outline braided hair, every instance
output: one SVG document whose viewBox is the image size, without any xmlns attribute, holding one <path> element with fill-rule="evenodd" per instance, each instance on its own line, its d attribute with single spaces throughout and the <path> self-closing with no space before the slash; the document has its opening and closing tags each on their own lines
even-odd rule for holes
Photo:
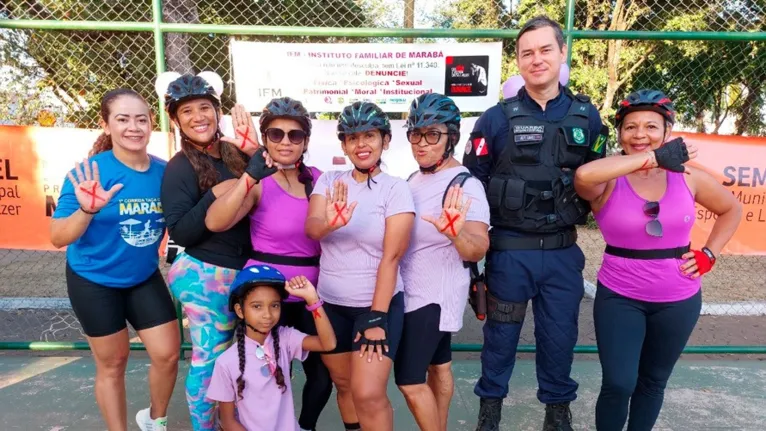
<svg viewBox="0 0 766 431">
<path fill-rule="evenodd" d="M 286 390 L 285 380 L 283 372 L 279 364 L 280 356 L 280 348 L 279 341 L 280 343 L 279 332 L 279 325 L 272 327 L 271 333 L 273 341 L 274 349 L 274 360 L 276 364 L 275 372 L 274 376 L 277 384 L 282 391 L 283 394 Z"/>
<path fill-rule="evenodd" d="M 237 345 L 239 361 L 239 368 L 240 374 L 236 381 L 237 385 L 237 391 L 238 399 L 242 400 L 242 393 L 245 387 L 244 375 L 246 364 L 245 335 L 246 331 L 244 319 L 243 321 L 242 319 L 236 328 Z"/>
</svg>

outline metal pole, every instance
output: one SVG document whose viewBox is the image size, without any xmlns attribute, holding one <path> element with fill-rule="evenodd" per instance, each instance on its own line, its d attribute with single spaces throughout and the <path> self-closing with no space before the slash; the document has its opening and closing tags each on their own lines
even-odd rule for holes
<svg viewBox="0 0 766 431">
<path fill-rule="evenodd" d="M 154 42 L 156 69 L 156 75 L 158 76 L 164 72 L 165 72 L 165 57 L 164 40 L 162 28 L 162 0 L 152 0 L 153 25 L 152 29 L 154 37 Z M 161 131 L 165 132 L 169 132 L 168 119 L 165 113 L 163 98 L 159 97 L 158 99 L 159 110 L 158 115 L 159 115 Z M 183 338 L 183 333 L 181 335 Z"/>
<path fill-rule="evenodd" d="M 159 23 L 159 31 L 164 32 L 253 35 L 290 36 L 359 37 L 427 38 L 473 38 L 502 39 L 515 38 L 519 30 L 489 29 L 443 29 L 421 28 L 410 29 L 384 28 L 346 28 L 312 27 L 250 26 L 177 23 Z M 613 39 L 636 40 L 680 40 L 737 41 L 766 41 L 766 31 L 756 32 L 673 32 L 651 31 L 613 31 L 571 30 L 572 39 Z M 0 28 L 56 30 L 134 31 L 154 31 L 156 24 L 147 22 L 54 21 L 35 20 L 1 20 Z"/>
<path fill-rule="evenodd" d="M 567 10 L 566 20 L 565 24 L 566 28 L 567 60 L 568 66 L 571 66 L 572 55 L 573 39 L 572 33 L 574 22 L 575 0 L 567 0 L 566 10 Z"/>
</svg>

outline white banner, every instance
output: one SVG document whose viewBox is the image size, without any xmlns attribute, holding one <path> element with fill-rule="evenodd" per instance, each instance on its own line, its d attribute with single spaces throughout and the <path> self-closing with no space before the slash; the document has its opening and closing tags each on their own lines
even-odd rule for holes
<svg viewBox="0 0 766 431">
<path fill-rule="evenodd" d="M 341 144 L 336 135 L 337 121 L 333 120 L 312 120 L 312 134 L 307 153 L 304 160 L 306 164 L 316 167 L 324 172 L 331 170 L 345 170 L 354 168 L 344 155 Z M 381 169 L 391 175 L 406 179 L 411 173 L 417 170 L 418 166 L 412 154 L 411 144 L 407 141 L 405 124 L 405 120 L 392 120 L 392 139 L 388 150 L 383 152 Z M 455 158 L 461 163 L 466 143 L 478 117 L 461 119 L 461 137 L 455 152 Z M 226 115 L 221 122 L 221 129 L 225 136 L 234 137 L 234 132 L 230 116 Z M 257 128 L 258 118 L 253 117 L 254 121 Z M 175 141 L 180 142 L 178 135 Z"/>
<path fill-rule="evenodd" d="M 497 103 L 500 95 L 502 50 L 502 43 L 398 44 L 327 44 L 265 43 L 233 40 L 230 47 L 237 102 L 244 105 L 249 112 L 259 112 L 272 98 L 288 96 L 302 101 L 310 112 L 340 112 L 346 106 L 358 101 L 376 102 L 385 112 L 406 112 L 412 100 L 421 94 L 434 92 L 450 96 L 463 112 L 481 112 Z"/>
</svg>

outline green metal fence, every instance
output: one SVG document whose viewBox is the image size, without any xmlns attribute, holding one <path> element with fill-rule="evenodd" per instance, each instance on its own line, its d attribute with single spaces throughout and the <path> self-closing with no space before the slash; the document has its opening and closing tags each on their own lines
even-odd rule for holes
<svg viewBox="0 0 766 431">
<path fill-rule="evenodd" d="M 162 113 L 164 108 L 154 92 L 154 78 L 166 69 L 181 72 L 216 71 L 226 83 L 223 98 L 225 112 L 234 105 L 233 80 L 228 52 L 229 38 L 274 42 L 354 43 L 503 41 L 503 80 L 516 72 L 513 60 L 514 40 L 521 22 L 541 12 L 561 22 L 566 31 L 569 58 L 572 68 L 570 87 L 591 96 L 606 124 L 610 124 L 617 101 L 631 89 L 642 87 L 662 88 L 675 100 L 679 110 L 679 127 L 698 132 L 747 135 L 766 135 L 766 0 L 691 0 L 686 2 L 585 0 L 311 0 L 0 0 L 0 124 L 37 125 L 41 109 L 54 114 L 57 126 L 91 128 L 98 127 L 98 100 L 105 91 L 123 85 L 139 91 Z M 87 350 L 77 323 L 66 302 L 62 253 L 0 249 L 0 349 Z M 713 272 L 703 281 L 704 301 L 723 311 L 703 316 L 688 353 L 766 353 L 766 312 L 766 256 L 722 256 Z M 585 279 L 594 281 L 604 244 L 597 230 L 581 229 L 580 243 L 587 257 Z M 596 352 L 588 301 L 583 304 L 579 353 Z M 455 351 L 478 351 L 481 338 L 459 339 Z M 525 331 L 520 352 L 534 352 L 532 333 Z M 157 129 L 168 131 L 167 118 L 157 115 Z"/>
</svg>

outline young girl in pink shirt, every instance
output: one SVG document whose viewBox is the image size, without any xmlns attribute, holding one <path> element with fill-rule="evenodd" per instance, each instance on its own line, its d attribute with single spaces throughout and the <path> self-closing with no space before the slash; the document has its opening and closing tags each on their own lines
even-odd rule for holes
<svg viewBox="0 0 766 431">
<path fill-rule="evenodd" d="M 295 416 L 290 379 L 285 378 L 283 370 L 289 370 L 292 359 L 305 360 L 310 352 L 325 352 L 335 348 L 336 340 L 332 327 L 322 307 L 323 302 L 317 295 L 315 288 L 305 276 L 297 276 L 287 282 L 281 272 L 269 265 L 251 265 L 244 268 L 234 281 L 229 306 L 239 319 L 237 326 L 237 343 L 226 350 L 216 361 L 212 378 L 206 395 L 208 399 L 219 402 L 220 424 L 228 431 L 299 431 L 299 426 Z M 289 295 L 303 299 L 315 320 L 318 336 L 309 336 L 293 328 L 279 325 L 282 303 Z"/>
</svg>

